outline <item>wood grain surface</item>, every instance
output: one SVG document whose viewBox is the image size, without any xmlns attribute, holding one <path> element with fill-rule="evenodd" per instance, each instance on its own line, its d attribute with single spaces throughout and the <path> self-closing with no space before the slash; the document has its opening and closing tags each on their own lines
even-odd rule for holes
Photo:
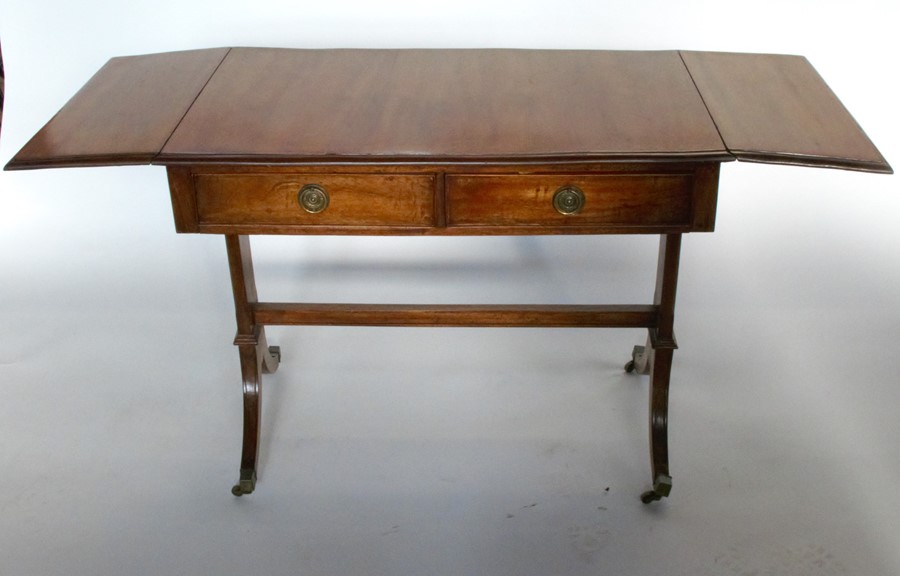
<svg viewBox="0 0 900 576">
<path fill-rule="evenodd" d="M 199 224 L 258 224 L 312 226 L 431 226 L 434 222 L 434 177 L 430 175 L 343 175 L 339 174 L 309 175 L 260 174 L 256 175 L 205 174 L 194 176 L 197 204 L 196 208 Z M 329 197 L 328 207 L 319 213 L 309 213 L 299 205 L 298 192 L 306 185 L 319 185 Z"/>
<path fill-rule="evenodd" d="M 794 56 L 664 51 L 655 52 L 486 49 L 472 50 L 315 50 L 228 48 L 114 58 L 11 160 L 7 169 L 128 164 L 303 164 L 307 165 L 380 164 L 639 162 L 720 162 L 734 159 L 886 172 L 892 169 L 807 60 Z"/>
<path fill-rule="evenodd" d="M 685 63 L 697 85 L 729 151 L 740 160 L 841 168 L 892 173 L 891 168 L 846 109 L 807 60 L 800 56 L 702 52 L 681 52 Z"/>
<path fill-rule="evenodd" d="M 165 53 L 140 56 L 113 58 L 62 108 L 59 113 L 30 140 L 8 165 L 7 169 L 134 164 L 147 164 L 154 159 L 228 51 L 228 48 Z"/>
<path fill-rule="evenodd" d="M 656 158 L 707 157 L 728 158 L 714 126 L 677 52 L 557 51 L 517 50 L 297 50 L 234 48 L 165 147 L 158 161 L 226 159 L 266 161 L 424 159 L 492 160 L 500 158 Z"/>
<path fill-rule="evenodd" d="M 452 226 L 502 225 L 571 227 L 612 225 L 641 227 L 689 225 L 693 222 L 692 205 L 693 180 L 690 174 L 596 175 L 451 175 L 447 177 L 448 224 Z M 575 186 L 582 191 L 586 199 L 583 209 L 576 214 L 561 214 L 553 207 L 553 196 L 563 186 Z"/>
</svg>

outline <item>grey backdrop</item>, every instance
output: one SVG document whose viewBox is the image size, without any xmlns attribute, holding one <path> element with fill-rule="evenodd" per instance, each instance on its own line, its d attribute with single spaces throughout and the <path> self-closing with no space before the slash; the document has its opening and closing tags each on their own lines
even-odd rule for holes
<svg viewBox="0 0 900 576">
<path fill-rule="evenodd" d="M 723 166 L 717 232 L 685 238 L 676 328 L 680 345 L 673 372 L 670 440 L 675 487 L 671 499 L 647 508 L 637 498 L 648 482 L 646 380 L 620 371 L 632 346 L 643 341 L 642 331 L 296 328 L 270 331 L 285 356 L 280 372 L 266 381 L 260 481 L 255 495 L 237 500 L 228 492 L 237 475 L 241 416 L 239 368 L 222 238 L 174 235 L 164 170 L 146 167 L 0 173 L 0 574 L 517 574 L 893 574 L 900 573 L 897 409 L 900 404 L 900 188 L 897 177 L 733 163 Z M 899 164 L 896 66 L 898 9 L 894 0 L 849 2 L 539 2 L 459 1 L 451 3 L 334 1 L 326 3 L 208 1 L 62 2 L 1 1 L 0 18 L 7 77 L 0 161 L 5 162 L 110 56 L 213 46 L 663 48 L 797 53 L 807 55 L 890 161 Z M 651 298 L 656 246 L 655 237 L 457 239 L 265 238 L 253 243 L 263 298 L 390 302 L 642 302 Z"/>
</svg>

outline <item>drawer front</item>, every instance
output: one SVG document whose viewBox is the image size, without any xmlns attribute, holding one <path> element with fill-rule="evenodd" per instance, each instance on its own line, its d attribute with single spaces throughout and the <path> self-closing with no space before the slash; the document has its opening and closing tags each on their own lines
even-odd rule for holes
<svg viewBox="0 0 900 576">
<path fill-rule="evenodd" d="M 467 227 L 487 227 L 508 226 L 568 228 L 620 228 L 667 229 L 693 226 L 693 199 L 694 179 L 692 174 L 625 174 L 581 175 L 550 174 L 546 175 L 447 175 L 448 226 Z M 566 195 L 571 200 L 573 194 L 581 197 L 573 203 L 582 205 L 573 213 L 565 214 L 558 211 L 567 209 Z"/>
<path fill-rule="evenodd" d="M 292 174 L 275 174 L 194 174 L 193 179 L 196 195 L 196 209 L 199 225 L 245 225 L 305 227 L 431 227 L 434 222 L 434 175 Z M 301 192 L 311 189 L 317 193 L 305 199 L 306 207 L 301 202 Z"/>
</svg>

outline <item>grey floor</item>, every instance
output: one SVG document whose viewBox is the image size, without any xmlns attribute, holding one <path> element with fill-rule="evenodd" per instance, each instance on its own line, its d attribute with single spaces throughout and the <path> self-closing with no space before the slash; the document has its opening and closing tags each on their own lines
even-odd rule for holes
<svg viewBox="0 0 900 576">
<path fill-rule="evenodd" d="M 4 330 L 0 334 L 0 469 L 0 574 L 452 574 L 569 575 L 592 574 L 897 574 L 900 562 L 896 540 L 900 512 L 897 408 L 900 404 L 900 272 L 897 194 L 879 190 L 877 176 L 799 170 L 808 190 L 760 192 L 762 184 L 793 176 L 789 169 L 730 164 L 724 169 L 717 233 L 684 239 L 670 417 L 674 490 L 669 500 L 646 507 L 637 498 L 649 481 L 646 377 L 623 374 L 622 363 L 645 335 L 638 330 L 271 328 L 270 340 L 281 345 L 284 359 L 280 372 L 266 379 L 261 470 L 257 493 L 237 500 L 229 494 L 238 469 L 241 411 L 239 374 L 223 241 L 217 237 L 174 235 L 162 173 L 151 168 L 35 173 L 6 178 L 37 196 L 2 232 Z M 655 237 L 395 239 L 258 239 L 254 244 L 262 298 L 402 302 L 645 302 L 651 297 L 656 247 Z M 114 222 L 85 210 L 76 215 L 50 208 L 65 199 L 64 179 L 79 188 L 81 201 L 122 217 Z M 847 204 L 842 189 L 873 184 L 873 198 L 865 206 Z M 819 206 L 815 219 L 794 218 L 814 197 Z M 128 197 L 112 192 L 125 184 L 133 187 Z"/>
</svg>

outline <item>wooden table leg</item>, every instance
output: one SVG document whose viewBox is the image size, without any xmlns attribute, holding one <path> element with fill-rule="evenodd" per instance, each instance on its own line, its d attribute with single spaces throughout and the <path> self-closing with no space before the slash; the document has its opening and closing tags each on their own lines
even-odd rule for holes
<svg viewBox="0 0 900 576">
<path fill-rule="evenodd" d="M 650 449 L 653 486 L 640 497 L 646 504 L 669 495 L 672 485 L 669 469 L 667 436 L 668 394 L 673 353 L 677 346 L 673 332 L 675 299 L 681 240 L 681 234 L 661 235 L 654 305 L 657 311 L 657 325 L 649 329 L 648 346 L 642 350 L 638 346 L 625 370 L 650 374 Z M 244 432 L 239 483 L 231 491 L 237 496 L 252 493 L 256 484 L 259 440 L 262 374 L 274 372 L 280 360 L 280 349 L 267 346 L 263 326 L 255 323 L 253 305 L 258 302 L 248 236 L 225 235 L 233 287 L 238 331 L 234 342 L 239 348 L 243 382 L 244 408 Z"/>
<path fill-rule="evenodd" d="M 675 301 L 681 241 L 680 233 L 661 236 L 654 304 L 658 307 L 658 320 L 656 328 L 651 328 L 649 332 L 650 374 L 650 400 L 649 413 L 651 470 L 653 483 L 651 490 L 642 494 L 641 498 L 644 503 L 653 502 L 669 495 L 672 487 L 672 480 L 669 470 L 667 433 L 668 407 L 668 395 L 673 354 L 677 346 L 673 331 Z"/>
<path fill-rule="evenodd" d="M 280 348 L 267 346 L 264 327 L 255 323 L 251 305 L 258 302 L 250 250 L 249 238 L 245 236 L 226 235 L 226 244 L 233 289 L 237 323 L 237 333 L 234 343 L 238 346 L 241 364 L 244 403 L 243 440 L 239 482 L 231 490 L 235 496 L 253 493 L 256 484 L 261 412 L 261 386 L 262 374 L 276 372 L 280 359 Z"/>
<path fill-rule="evenodd" d="M 667 430 L 669 381 L 674 347 L 669 347 L 654 349 L 654 360 L 651 368 L 650 383 L 650 441 L 652 489 L 642 494 L 641 498 L 644 503 L 649 503 L 660 499 L 669 495 L 672 487 L 672 479 L 669 472 Z"/>
</svg>

